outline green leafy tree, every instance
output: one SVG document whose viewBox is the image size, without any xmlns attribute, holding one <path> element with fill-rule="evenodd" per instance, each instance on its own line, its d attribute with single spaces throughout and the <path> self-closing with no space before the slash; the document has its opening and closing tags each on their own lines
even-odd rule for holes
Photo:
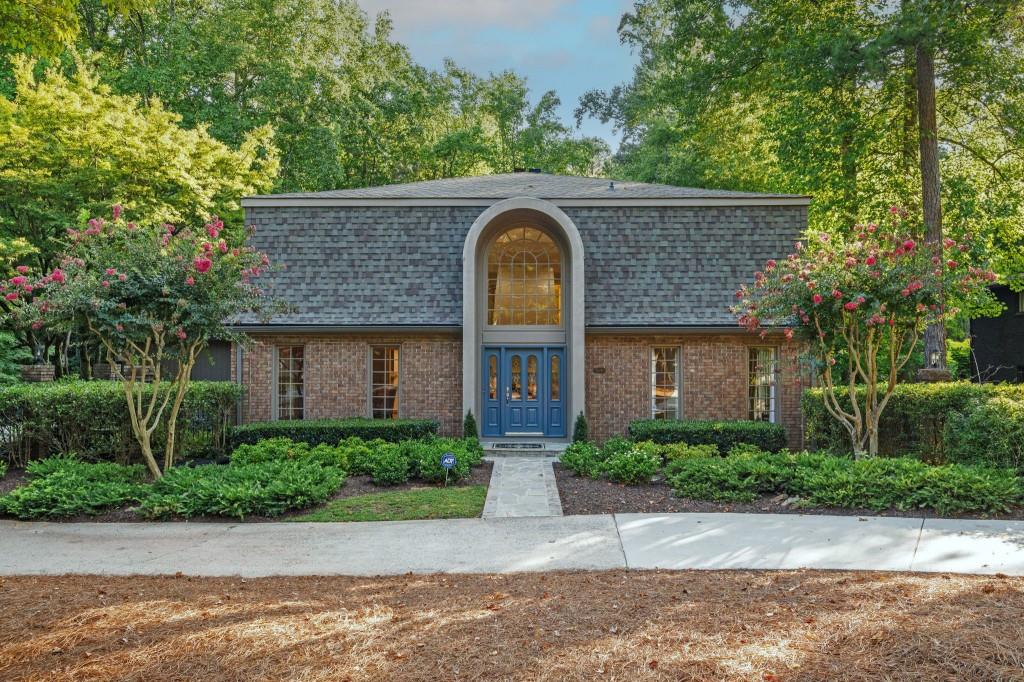
<svg viewBox="0 0 1024 682">
<path fill-rule="evenodd" d="M 0 292 L 13 308 L 11 315 L 19 323 L 37 329 L 45 326 L 59 333 L 82 328 L 100 345 L 124 391 L 133 430 L 150 473 L 157 479 L 174 464 L 176 423 L 196 359 L 213 338 L 244 342 L 244 336 L 228 325 L 241 312 L 266 311 L 260 292 L 252 281 L 269 265 L 267 257 L 248 247 L 231 247 L 222 235 L 225 223 L 215 218 L 201 229 L 176 228 L 159 220 L 140 225 L 121 220 L 121 206 L 114 205 L 114 221 L 94 218 L 83 231 L 70 231 L 71 245 L 56 267 L 43 276 L 19 275 L 0 286 Z M 153 434 L 163 426 L 166 434 L 162 466 L 154 455 Z M 152 382 L 162 390 L 147 390 Z"/>
<path fill-rule="evenodd" d="M 623 19 L 619 35 L 641 55 L 632 82 L 605 92 L 587 93 L 577 113 L 615 121 L 626 137 L 611 170 L 633 178 L 736 189 L 809 193 L 815 197 L 809 216 L 812 229 L 842 232 L 853 219 L 865 219 L 894 204 L 920 207 L 919 236 L 935 244 L 945 235 L 958 239 L 967 232 L 992 250 L 993 264 L 1001 275 L 1023 287 L 1024 207 L 1024 150 L 1020 112 L 1024 110 L 1024 57 L 1020 3 L 1003 0 L 981 3 L 968 0 L 904 0 L 888 3 L 864 3 L 853 0 L 641 0 Z M 950 227 L 942 230 L 942 215 Z"/>
<path fill-rule="evenodd" d="M 242 238 L 240 196 L 270 189 L 278 163 L 270 129 L 263 126 L 246 135 L 236 150 L 213 138 L 204 128 L 182 129 L 180 116 L 164 109 L 157 99 L 143 105 L 137 97 L 114 95 L 82 60 L 78 60 L 72 77 L 51 68 L 41 80 L 35 77 L 32 61 L 21 57 L 15 61 L 17 92 L 13 100 L 0 99 L 0 269 L 16 255 L 39 272 L 51 270 L 65 247 L 67 227 L 81 223 L 83 214 L 97 214 L 116 202 L 156 222 L 200 223 L 213 215 L 225 215 L 230 237 Z M 30 349 L 36 342 L 26 330 L 17 330 L 19 340 Z M 55 348 L 66 343 L 49 335 L 45 345 Z M 8 306 L 0 300 L 0 313 Z"/>
<path fill-rule="evenodd" d="M 900 372 L 914 355 L 918 340 L 927 326 L 959 311 L 943 304 L 945 293 L 954 293 L 964 305 L 983 311 L 992 305 L 986 285 L 995 279 L 995 273 L 971 263 L 980 257 L 978 245 L 966 240 L 959 243 L 947 237 L 940 245 L 918 244 L 898 209 L 893 209 L 891 222 L 855 226 L 852 231 L 833 236 L 823 232 L 785 259 L 767 262 L 763 271 L 756 272 L 753 285 L 737 291 L 738 304 L 733 308 L 742 326 L 766 334 L 765 327 L 784 324 L 787 338 L 800 337 L 816 363 L 828 412 L 849 432 L 855 457 L 877 455 L 879 419 L 900 380 Z M 858 385 L 866 386 L 862 401 L 858 397 Z M 835 368 L 840 359 L 846 362 L 846 368 Z"/>
<path fill-rule="evenodd" d="M 405 47 L 391 39 L 391 22 L 386 13 L 371 21 L 351 0 L 285 0 L 268 5 L 267 0 L 200 0 L 188 3 L 159 0 L 151 11 L 124 16 L 111 13 L 96 0 L 82 4 L 84 30 L 79 45 L 95 57 L 104 80 L 120 92 L 159 98 L 169 109 L 180 114 L 186 126 L 207 125 L 212 136 L 233 146 L 241 143 L 246 132 L 267 124 L 274 126 L 282 167 L 275 189 L 283 191 L 311 191 L 505 171 L 529 165 L 557 172 L 592 172 L 607 150 L 599 140 L 579 136 L 556 119 L 557 96 L 548 92 L 532 104 L 525 81 L 512 72 L 482 78 L 448 61 L 439 72 L 424 68 L 413 60 Z"/>
</svg>

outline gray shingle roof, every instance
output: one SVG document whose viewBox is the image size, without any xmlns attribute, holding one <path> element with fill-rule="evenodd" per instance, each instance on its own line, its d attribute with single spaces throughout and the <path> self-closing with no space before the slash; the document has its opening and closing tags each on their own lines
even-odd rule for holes
<svg viewBox="0 0 1024 682">
<path fill-rule="evenodd" d="M 343 326 L 462 325 L 462 252 L 466 235 L 482 209 L 476 206 L 293 206 L 251 206 L 246 209 L 246 220 L 257 228 L 252 243 L 285 268 L 263 281 L 268 293 L 291 303 L 295 311 L 272 319 L 274 325 Z M 728 311 L 735 290 L 769 259 L 785 256 L 806 226 L 806 205 L 709 206 L 598 206 L 566 207 L 566 213 L 579 229 L 584 249 L 586 291 L 585 322 L 588 326 L 678 326 L 735 325 L 734 318 Z"/>
<path fill-rule="evenodd" d="M 305 193 L 291 193 L 250 197 L 256 199 L 500 199 L 518 196 L 529 196 L 550 200 L 565 199 L 616 200 L 631 199 L 762 198 L 800 198 L 801 195 L 774 194 L 680 187 L 667 185 L 531 172 L 452 178 L 364 188 Z"/>
</svg>

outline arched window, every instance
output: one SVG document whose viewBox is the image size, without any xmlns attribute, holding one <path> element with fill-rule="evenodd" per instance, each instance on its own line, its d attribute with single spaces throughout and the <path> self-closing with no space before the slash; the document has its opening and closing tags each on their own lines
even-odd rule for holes
<svg viewBox="0 0 1024 682">
<path fill-rule="evenodd" d="M 505 231 L 496 239 L 488 255 L 488 306 L 487 317 L 489 325 L 545 325 L 552 326 L 561 324 L 561 256 L 558 246 L 545 232 L 532 227 L 515 227 Z"/>
</svg>

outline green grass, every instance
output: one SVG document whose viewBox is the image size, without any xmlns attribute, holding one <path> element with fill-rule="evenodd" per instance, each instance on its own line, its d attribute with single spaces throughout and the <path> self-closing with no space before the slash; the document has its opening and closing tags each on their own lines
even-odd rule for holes
<svg viewBox="0 0 1024 682">
<path fill-rule="evenodd" d="M 480 517 L 486 497 L 486 485 L 470 486 L 442 488 L 427 488 L 377 493 L 338 499 L 330 502 L 322 508 L 311 513 L 290 518 L 291 521 L 334 522 L 361 521 L 386 521 Z"/>
</svg>

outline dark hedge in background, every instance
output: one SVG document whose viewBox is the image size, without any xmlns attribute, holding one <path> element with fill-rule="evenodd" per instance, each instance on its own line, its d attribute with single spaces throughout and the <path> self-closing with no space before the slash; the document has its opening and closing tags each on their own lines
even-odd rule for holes
<svg viewBox="0 0 1024 682">
<path fill-rule="evenodd" d="M 342 440 L 355 436 L 368 441 L 378 438 L 390 442 L 419 439 L 438 434 L 438 421 L 426 419 L 375 420 L 366 418 L 348 418 L 342 419 L 305 420 L 256 422 L 245 424 L 232 429 L 230 439 L 232 449 L 243 444 L 254 444 L 261 440 L 282 437 L 312 445 L 326 444 L 335 446 Z"/>
<path fill-rule="evenodd" d="M 691 445 L 712 444 L 718 446 L 720 452 L 727 452 L 740 443 L 754 445 L 765 451 L 776 452 L 786 447 L 786 438 L 784 428 L 779 424 L 755 421 L 663 420 L 648 419 L 632 421 L 629 427 L 629 437 L 636 442 L 651 441 L 659 444 L 686 443 Z"/>
</svg>

